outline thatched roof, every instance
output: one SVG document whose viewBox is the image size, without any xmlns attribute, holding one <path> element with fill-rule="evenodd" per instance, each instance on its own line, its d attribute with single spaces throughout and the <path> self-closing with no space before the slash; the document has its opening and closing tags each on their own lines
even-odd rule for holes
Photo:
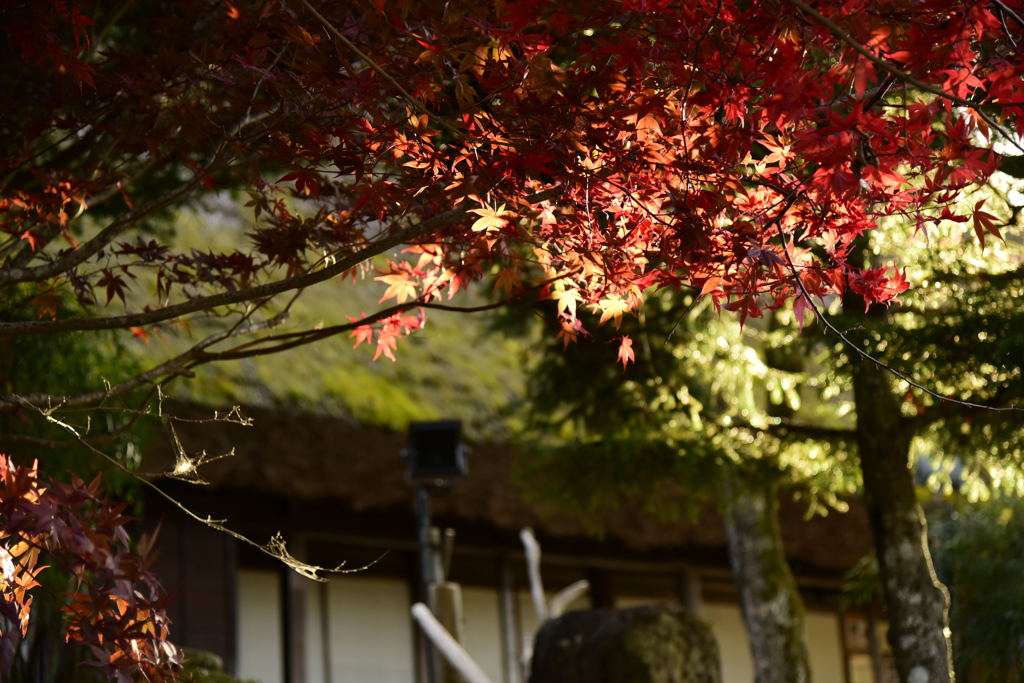
<svg viewBox="0 0 1024 683">
<path fill-rule="evenodd" d="M 211 456 L 234 450 L 236 455 L 207 464 L 201 471 L 214 491 L 244 491 L 278 499 L 308 502 L 333 501 L 339 508 L 362 514 L 411 514 L 412 496 L 400 452 L 407 442 L 404 434 L 356 426 L 335 418 L 249 408 L 243 412 L 254 419 L 251 427 L 222 423 L 184 423 L 175 427 L 182 443 L 191 455 L 203 450 Z M 529 525 L 550 542 L 591 537 L 585 525 L 575 516 L 530 499 L 522 484 L 515 483 L 516 453 L 507 445 L 473 444 L 468 475 L 453 488 L 432 495 L 434 516 L 454 526 L 469 525 L 510 536 Z M 870 549 L 870 535 L 863 507 L 853 504 L 851 512 L 806 520 L 804 508 L 784 496 L 780 519 L 787 551 L 796 566 L 814 573 L 834 574 L 851 566 Z M 660 521 L 637 510 L 621 509 L 608 513 L 601 522 L 607 542 L 639 551 L 711 552 L 724 558 L 725 538 L 722 524 L 715 513 L 708 509 L 693 520 Z M 147 457 L 147 468 L 173 466 L 173 456 L 169 438 L 155 442 Z M 177 414 L 200 414 L 196 408 L 178 409 Z"/>
</svg>

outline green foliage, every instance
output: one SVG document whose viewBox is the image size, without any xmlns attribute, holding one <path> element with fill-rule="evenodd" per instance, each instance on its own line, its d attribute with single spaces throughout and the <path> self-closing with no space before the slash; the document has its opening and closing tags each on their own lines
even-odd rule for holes
<svg viewBox="0 0 1024 683">
<path fill-rule="evenodd" d="M 804 427 L 831 436 L 848 423 L 828 399 L 820 373 L 827 368 L 797 345 L 799 330 L 772 318 L 747 321 L 743 327 L 731 316 L 718 316 L 709 297 L 697 301 L 690 295 L 664 289 L 647 300 L 642 317 L 624 319 L 619 330 L 598 326 L 593 338 L 585 337 L 563 350 L 556 341 L 541 342 L 531 346 L 530 381 L 521 413 L 524 450 L 534 454 L 524 472 L 541 496 L 572 504 L 590 518 L 600 509 L 630 501 L 641 502 L 664 517 L 695 509 L 713 495 L 722 467 L 741 467 L 752 479 L 792 486 L 813 505 L 843 506 L 839 496 L 852 490 L 857 482 L 847 446 L 840 438 L 825 446 Z M 623 371 L 605 362 L 611 335 L 629 334 L 636 350 L 636 362 Z"/>
<path fill-rule="evenodd" d="M 181 682 L 190 683 L 257 683 L 251 679 L 240 679 L 223 672 L 223 662 L 215 655 L 208 652 L 196 650 L 185 650 L 185 663 L 180 678 Z"/>
<path fill-rule="evenodd" d="M 961 679 L 977 683 L 1018 683 L 1024 680 L 1024 582 L 1020 581 L 1024 573 L 1024 499 L 997 497 L 983 503 L 963 506 L 951 512 L 946 520 L 936 519 L 931 526 L 935 539 L 933 553 L 938 574 L 950 589 L 951 597 L 950 623 L 953 633 L 956 670 Z"/>
<path fill-rule="evenodd" d="M 0 451 L 18 455 L 23 462 L 38 457 L 48 475 L 62 480 L 71 471 L 87 479 L 102 471 L 107 490 L 120 499 L 131 498 L 135 487 L 132 480 L 117 468 L 91 454 L 75 440 L 71 428 L 84 438 L 98 439 L 105 452 L 128 466 L 137 466 L 139 445 L 145 438 L 148 426 L 129 411 L 112 408 L 89 417 L 79 417 L 71 411 L 61 415 L 61 423 L 49 421 L 40 413 L 47 405 L 0 406 Z M 26 335 L 0 339 L 0 385 L 5 393 L 26 396 L 39 392 L 60 396 L 71 396 L 122 380 L 140 370 L 139 361 L 126 351 L 127 339 L 124 333 L 106 332 L 102 333 L 72 333 L 61 335 Z M 42 294 L 32 288 L 20 287 L 8 292 L 0 301 L 0 318 L 7 320 L 31 319 Z M 62 318 L 82 315 L 78 308 L 55 296 L 52 302 L 55 314 Z"/>
<path fill-rule="evenodd" d="M 880 604 L 883 599 L 879 568 L 876 556 L 872 553 L 862 557 L 857 563 L 843 574 L 842 594 L 840 600 L 841 609 L 855 609 Z"/>
<path fill-rule="evenodd" d="M 1024 583 L 1019 579 L 1024 573 L 1024 498 L 998 495 L 982 502 L 970 503 L 961 496 L 933 499 L 929 505 L 930 546 L 936 573 L 951 593 L 950 625 L 953 636 L 955 668 L 959 679 L 974 683 L 1019 683 L 1024 680 Z M 882 592 L 877 561 L 871 553 L 844 575 L 843 600 L 844 609 L 881 604 Z"/>
</svg>

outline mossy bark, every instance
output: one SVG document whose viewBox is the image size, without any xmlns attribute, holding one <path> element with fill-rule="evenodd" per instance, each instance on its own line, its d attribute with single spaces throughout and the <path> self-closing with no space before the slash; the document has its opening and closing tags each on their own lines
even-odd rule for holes
<svg viewBox="0 0 1024 683">
<path fill-rule="evenodd" d="M 952 650 L 948 626 L 948 593 L 935 575 L 927 542 L 925 517 L 915 494 L 914 479 L 909 460 L 912 434 L 901 417 L 898 397 L 894 394 L 888 374 L 850 349 L 857 419 L 856 437 L 864 484 L 865 497 L 872 527 L 889 621 L 889 640 L 901 680 L 905 683 L 948 683 L 953 680 Z"/>
<path fill-rule="evenodd" d="M 729 545 L 729 554 L 753 657 L 756 683 L 809 683 L 811 679 L 808 654 L 804 638 L 804 616 L 802 602 L 785 556 L 778 519 L 778 503 L 776 486 L 746 481 L 731 473 L 723 478 L 723 513 Z"/>
<path fill-rule="evenodd" d="M 708 626 L 692 615 L 681 610 L 655 607 L 642 607 L 630 609 L 574 611 L 548 621 L 537 634 L 528 683 L 721 683 L 718 647 Z"/>
</svg>

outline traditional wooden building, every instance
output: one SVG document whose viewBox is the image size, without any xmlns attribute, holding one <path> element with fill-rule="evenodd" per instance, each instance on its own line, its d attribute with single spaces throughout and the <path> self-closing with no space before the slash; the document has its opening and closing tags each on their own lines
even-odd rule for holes
<svg viewBox="0 0 1024 683">
<path fill-rule="evenodd" d="M 215 519 L 263 544 L 280 531 L 296 558 L 321 565 L 364 569 L 320 583 L 305 579 L 254 548 L 190 520 L 163 499 L 148 500 L 145 520 L 159 528 L 157 571 L 171 594 L 170 610 L 179 644 L 220 654 L 230 672 L 269 683 L 414 683 L 423 679 L 409 607 L 417 596 L 417 551 L 411 487 L 400 455 L 405 435 L 359 427 L 334 418 L 253 409 L 254 427 L 225 424 L 183 424 L 176 431 L 189 454 L 236 452 L 201 469 L 208 485 L 199 486 L 164 480 L 161 486 L 196 513 Z M 546 587 L 555 590 L 584 577 L 592 584 L 587 601 L 594 606 L 627 606 L 645 603 L 679 603 L 708 620 L 719 642 L 726 683 L 748 683 L 753 679 L 750 655 L 726 555 L 726 541 L 721 522 L 710 509 L 692 520 L 660 521 L 636 512 L 617 510 L 599 522 L 604 534 L 595 538 L 579 519 L 534 501 L 514 481 L 515 453 L 507 447 L 476 443 L 469 459 L 469 474 L 451 488 L 431 495 L 435 524 L 457 531 L 449 577 L 463 586 L 466 647 L 496 683 L 522 683 L 521 655 L 536 625 L 529 599 L 519 529 L 532 526 L 543 547 L 543 574 Z M 841 574 L 870 550 L 868 523 L 859 505 L 847 513 L 806 519 L 803 507 L 783 499 L 780 519 L 786 548 L 807 609 L 807 641 L 817 683 L 867 683 L 872 680 L 872 651 L 876 663 L 882 655 L 877 635 L 862 615 L 840 613 Z M 174 456 L 167 442 L 155 446 L 147 458 L 152 467 L 173 467 Z"/>
</svg>

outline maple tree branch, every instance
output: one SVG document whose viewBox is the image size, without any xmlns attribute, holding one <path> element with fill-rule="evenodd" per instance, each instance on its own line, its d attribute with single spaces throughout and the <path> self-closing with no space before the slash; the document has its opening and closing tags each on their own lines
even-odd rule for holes
<svg viewBox="0 0 1024 683">
<path fill-rule="evenodd" d="M 890 74 L 907 83 L 957 104 L 972 109 L 989 125 L 996 130 L 1008 141 L 1024 152 L 1024 146 L 996 120 L 978 108 L 981 104 L 948 93 L 941 88 L 920 80 L 911 74 L 898 68 L 887 60 L 876 55 L 854 38 L 834 21 L 823 15 L 802 0 L 786 0 L 824 26 L 834 35 L 847 44 L 857 52 Z"/>
<path fill-rule="evenodd" d="M 467 209 L 458 208 L 442 212 L 384 238 L 347 257 L 337 260 L 326 268 L 257 286 L 215 294 L 148 311 L 110 317 L 6 322 L 0 323 L 0 338 L 26 334 L 47 334 L 60 332 L 131 328 L 174 319 L 197 311 L 264 298 L 317 284 L 347 271 L 365 261 L 394 247 L 422 236 L 430 231 L 467 216 Z M 529 204 L 536 204 L 559 196 L 563 188 L 556 187 L 535 193 L 524 198 Z"/>
<path fill-rule="evenodd" d="M 13 160 L 10 164 L 11 169 L 0 181 L 0 191 L 5 191 L 9 185 L 20 173 L 24 173 L 28 164 L 51 151 L 58 149 L 74 137 L 75 141 L 57 153 L 58 159 L 71 153 L 72 157 L 77 150 L 96 144 L 96 140 L 100 133 L 100 127 L 92 127 L 86 132 L 82 130 L 86 127 L 81 124 L 77 127 L 69 130 L 58 139 L 46 142 L 42 149 L 26 152 L 27 156 Z M 98 123 L 106 123 L 104 117 L 109 113 L 109 109 L 98 114 Z"/>
<path fill-rule="evenodd" d="M 111 223 L 97 234 L 62 257 L 47 264 L 29 268 L 24 267 L 38 252 L 28 244 L 8 261 L 8 266 L 0 270 L 0 287 L 21 282 L 40 281 L 65 273 L 99 252 L 126 229 L 141 219 L 166 207 L 195 189 L 218 164 L 219 158 L 226 145 L 226 140 L 218 146 L 209 162 L 194 174 L 192 178 L 167 194 L 130 211 L 126 216 Z M 157 166 L 167 162 L 168 158 L 147 160 L 129 178 L 86 200 L 86 204 L 91 207 L 102 203 Z M 246 115 L 230 132 L 229 137 L 236 136 L 251 125 L 272 117 L 276 111 L 270 111 L 251 118 L 251 106 Z M 63 226 L 51 224 L 45 227 L 42 237 L 47 241 L 57 234 Z M 254 94 L 258 91 L 262 81 L 257 84 Z"/>
<path fill-rule="evenodd" d="M 215 361 L 240 359 L 277 353 L 318 341 L 355 329 L 364 325 L 370 325 L 413 308 L 425 307 L 424 303 L 411 301 L 386 308 L 357 320 L 326 327 L 314 328 L 260 338 L 221 352 L 207 352 L 198 357 L 190 367 Z M 262 344 L 278 341 L 282 343 L 266 348 L 257 348 Z"/>
<path fill-rule="evenodd" d="M 422 308 L 465 313 L 481 312 L 502 307 L 534 291 L 539 291 L 553 282 L 571 275 L 572 271 L 547 279 L 516 295 L 497 302 L 475 306 L 455 306 L 439 303 L 416 300 L 393 305 L 357 320 L 328 327 L 316 328 L 263 337 L 221 352 L 206 351 L 212 346 L 233 337 L 275 327 L 287 317 L 287 309 L 268 320 L 243 326 L 244 318 L 227 330 L 207 337 L 184 352 L 148 370 L 107 388 L 74 396 L 62 396 L 42 393 L 27 395 L 9 394 L 0 396 L 0 403 L 19 405 L 51 413 L 101 402 L 129 392 L 148 384 L 162 383 L 176 376 L 187 373 L 196 367 L 215 361 L 234 360 L 277 353 L 348 332 L 365 325 L 370 325 L 410 309 Z M 270 347 L 258 348 L 270 342 L 282 342 Z"/>
<path fill-rule="evenodd" d="M 993 0 L 993 3 L 998 6 L 1000 10 L 1011 17 L 1024 29 L 1024 19 L 1016 12 L 1004 2 L 1001 0 Z"/>
<path fill-rule="evenodd" d="M 22 267 L 11 267 L 0 270 L 0 287 L 21 282 L 42 281 L 66 272 L 99 252 L 127 228 L 139 220 L 168 206 L 195 188 L 202 180 L 202 176 L 198 175 L 171 192 L 130 212 L 125 216 L 111 223 L 88 241 L 64 256 L 46 264 L 30 268 Z"/>
<path fill-rule="evenodd" d="M 1018 44 L 1011 32 L 1006 20 L 1006 12 L 1000 10 L 998 13 L 999 19 L 1005 36 L 1015 50 L 1018 49 Z"/>
<path fill-rule="evenodd" d="M 921 429 L 936 423 L 952 419 L 968 419 L 973 423 L 981 422 L 985 424 L 1019 424 L 1020 418 L 1014 415 L 1007 414 L 1014 411 L 994 409 L 980 413 L 972 408 L 978 405 L 990 406 L 1004 402 L 1007 392 L 1007 387 L 1003 386 L 990 397 L 974 398 L 965 403 L 941 402 L 927 407 L 918 415 L 905 418 L 905 422 L 915 429 Z M 983 399 L 986 403 L 982 404 Z"/>
<path fill-rule="evenodd" d="M 121 395 L 147 384 L 162 384 L 179 375 L 186 374 L 198 366 L 217 361 L 242 359 L 278 353 L 326 339 L 366 325 L 370 325 L 413 308 L 421 308 L 462 313 L 476 313 L 497 309 L 524 297 L 529 293 L 541 291 L 552 283 L 572 275 L 576 271 L 570 271 L 546 279 L 517 294 L 495 302 L 473 306 L 453 306 L 436 302 L 412 301 L 394 305 L 362 318 L 341 324 L 263 337 L 220 352 L 207 351 L 211 346 L 236 336 L 274 327 L 286 317 L 287 310 L 277 314 L 273 319 L 241 327 L 241 320 L 229 330 L 208 337 L 185 352 L 146 371 L 107 389 L 71 397 L 48 394 L 36 394 L 25 396 L 14 394 L 0 396 L 0 403 L 16 404 L 39 410 L 66 412 L 70 409 L 85 406 Z M 259 347 L 270 342 L 282 342 L 270 347 Z"/>
<path fill-rule="evenodd" d="M 213 361 L 234 360 L 257 356 L 268 355 L 312 343 L 380 321 L 408 310 L 420 308 L 470 314 L 492 310 L 506 306 L 532 292 L 539 292 L 554 282 L 573 275 L 576 271 L 570 271 L 547 279 L 519 293 L 496 302 L 474 306 L 456 306 L 435 302 L 426 302 L 418 300 L 397 304 L 357 320 L 332 326 L 303 330 L 264 337 L 221 352 L 204 354 L 196 365 Z M 282 342 L 274 346 L 265 348 L 256 348 L 268 342 Z"/>
<path fill-rule="evenodd" d="M 187 372 L 210 346 L 235 336 L 261 330 L 279 324 L 285 317 L 280 315 L 268 320 L 244 326 L 235 325 L 231 329 L 214 334 L 202 340 L 186 351 L 148 370 L 107 388 L 70 397 L 43 393 L 24 395 L 14 394 L 0 395 L 0 403 L 13 404 L 51 413 L 65 408 L 83 406 L 103 401 L 129 392 L 143 386 Z"/>
<path fill-rule="evenodd" d="M 131 177 L 116 183 L 102 192 L 84 200 L 83 205 L 93 208 L 101 204 L 125 189 L 128 184 L 137 180 L 158 164 L 156 158 L 151 158 L 133 173 Z M 25 245 L 20 252 L 11 258 L 9 262 L 9 269 L 22 268 L 32 261 L 39 254 L 32 245 Z M 39 240 L 44 246 L 60 233 L 64 227 L 56 222 L 52 222 L 42 227 Z M 131 220 L 137 220 L 143 216 L 139 216 Z M 0 274 L 0 284 L 2 284 L 2 274 Z M 46 278 L 29 278 L 33 280 Z"/>
<path fill-rule="evenodd" d="M 466 209 L 455 209 L 441 213 L 382 239 L 320 270 L 290 277 L 263 285 L 215 294 L 148 311 L 123 315 L 97 318 L 72 318 L 46 321 L 42 320 L 0 323 L 0 338 L 24 334 L 45 334 L 59 332 L 129 328 L 170 320 L 201 310 L 263 298 L 320 283 L 342 273 L 371 258 L 405 242 L 416 238 L 435 228 L 462 217 L 466 214 Z"/>
</svg>

